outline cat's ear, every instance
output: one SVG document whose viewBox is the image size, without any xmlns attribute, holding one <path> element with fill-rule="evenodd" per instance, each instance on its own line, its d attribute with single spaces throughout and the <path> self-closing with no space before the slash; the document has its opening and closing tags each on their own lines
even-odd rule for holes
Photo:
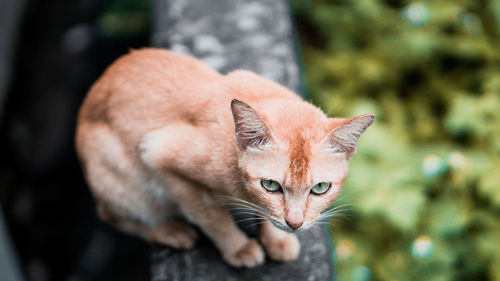
<svg viewBox="0 0 500 281">
<path fill-rule="evenodd" d="M 338 125 L 339 119 L 335 119 L 336 127 L 327 135 L 326 139 L 329 150 L 337 152 L 345 153 L 348 158 L 357 151 L 357 144 L 362 133 L 373 123 L 375 116 L 374 114 L 366 114 L 356 117 L 343 119 Z"/>
<path fill-rule="evenodd" d="M 235 99 L 233 99 L 231 103 L 231 108 L 234 120 L 235 128 L 235 138 L 238 146 L 241 150 L 245 150 L 248 148 L 263 149 L 272 143 L 272 134 L 270 129 L 263 119 L 259 115 L 256 111 L 253 110 L 250 106 L 243 102 Z"/>
</svg>

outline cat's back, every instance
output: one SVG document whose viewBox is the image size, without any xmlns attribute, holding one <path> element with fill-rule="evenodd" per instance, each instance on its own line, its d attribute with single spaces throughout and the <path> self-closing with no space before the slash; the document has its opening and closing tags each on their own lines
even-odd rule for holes
<svg viewBox="0 0 500 281">
<path fill-rule="evenodd" d="M 174 115 L 181 115 L 184 108 L 188 109 L 188 105 L 204 104 L 210 97 L 202 93 L 197 89 L 220 79 L 222 75 L 198 60 L 186 55 L 176 54 L 166 50 L 149 48 L 138 50 L 134 50 L 116 60 L 103 74 L 91 88 L 80 110 L 79 123 L 103 123 L 113 127 L 119 127 L 126 126 L 125 130 L 142 131 L 175 117 Z"/>
<path fill-rule="evenodd" d="M 247 71 L 238 70 L 226 75 L 222 75 L 199 60 L 190 56 L 178 54 L 162 49 L 146 48 L 132 51 L 116 60 L 103 74 L 90 90 L 81 108 L 78 121 L 78 133 L 90 130 L 97 125 L 103 125 L 124 141 L 128 147 L 135 147 L 145 134 L 169 124 L 185 124 L 196 127 L 202 133 L 217 130 L 221 139 L 231 139 L 234 128 L 230 105 L 232 99 L 242 100 L 259 109 L 259 104 L 268 99 L 282 99 L 302 103 L 298 97 L 283 86 Z M 281 100 L 274 103 L 280 105 Z"/>
</svg>

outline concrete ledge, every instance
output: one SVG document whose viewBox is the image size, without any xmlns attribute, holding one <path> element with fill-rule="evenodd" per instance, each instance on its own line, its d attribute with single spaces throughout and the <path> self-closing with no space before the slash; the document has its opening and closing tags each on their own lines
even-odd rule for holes
<svg viewBox="0 0 500 281">
<path fill-rule="evenodd" d="M 195 248 L 189 251 L 179 251 L 160 246 L 155 246 L 153 251 L 152 280 L 157 281 L 239 281 L 276 281 L 280 280 L 293 281 L 317 281 L 334 280 L 331 264 L 332 264 L 328 240 L 328 232 L 323 229 L 314 229 L 300 234 L 299 239 L 301 243 L 301 252 L 299 258 L 292 262 L 282 263 L 266 260 L 265 264 L 251 269 L 236 269 L 227 265 L 209 240 L 205 238 L 198 242 Z"/>
<path fill-rule="evenodd" d="M 286 86 L 303 97 L 300 75 L 288 2 L 282 0 L 154 0 L 152 46 L 168 48 L 174 51 L 193 55 L 223 73 L 238 69 L 245 69 L 253 71 Z M 237 281 L 273 281 L 277 280 L 298 281 L 317 281 L 334 280 L 330 244 L 330 235 L 324 228 L 319 228 L 299 234 L 302 247 L 299 259 L 293 262 L 283 263 L 268 261 L 263 265 L 252 269 L 235 269 L 226 264 L 210 241 L 203 237 L 191 251 L 178 251 L 163 247 L 158 245 L 154 247 L 152 258 L 152 281 Z"/>
<path fill-rule="evenodd" d="M 155 0 L 153 10 L 152 46 L 168 48 L 174 51 L 193 55 L 223 73 L 238 69 L 245 69 L 253 71 L 270 79 L 279 82 L 302 96 L 302 89 L 300 83 L 300 71 L 297 61 L 293 31 L 288 3 L 282 0 Z"/>
</svg>

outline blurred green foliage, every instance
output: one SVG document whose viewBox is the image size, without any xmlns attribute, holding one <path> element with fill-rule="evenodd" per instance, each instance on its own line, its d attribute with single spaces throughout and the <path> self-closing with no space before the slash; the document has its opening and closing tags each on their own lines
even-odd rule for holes
<svg viewBox="0 0 500 281">
<path fill-rule="evenodd" d="M 132 36 L 140 34 L 146 34 L 149 32 L 150 24 L 151 0 L 106 0 L 104 3 L 104 10 L 98 20 L 99 31 L 106 36 L 115 37 L 123 37 Z"/>
<path fill-rule="evenodd" d="M 495 0 L 422 1 L 418 2 L 398 0 L 309 0 L 291 0 L 299 30 L 311 100 L 333 116 L 349 116 L 372 112 L 377 114 L 376 121 L 361 138 L 359 151 L 352 159 L 348 178 L 344 185 L 342 203 L 352 204 L 349 208 L 349 221 L 337 222 L 338 228 L 333 229 L 338 280 L 500 280 L 500 154 L 500 2 Z"/>
</svg>

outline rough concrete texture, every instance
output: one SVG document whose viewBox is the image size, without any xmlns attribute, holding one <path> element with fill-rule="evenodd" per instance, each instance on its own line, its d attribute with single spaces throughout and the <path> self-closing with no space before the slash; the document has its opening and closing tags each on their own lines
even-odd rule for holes
<svg viewBox="0 0 500 281">
<path fill-rule="evenodd" d="M 224 74 L 236 69 L 245 69 L 253 71 L 286 86 L 304 98 L 304 92 L 301 87 L 300 70 L 298 65 L 294 34 L 288 3 L 281 0 L 154 0 L 152 46 L 168 48 L 174 51 L 194 55 Z M 252 269 L 236 269 L 229 266 L 223 261 L 219 253 L 207 238 L 202 238 L 193 250 L 186 251 L 178 251 L 156 245 L 153 252 L 152 281 L 230 281 L 237 280 L 268 281 L 282 280 L 293 281 L 321 281 L 334 279 L 328 232 L 323 227 L 300 233 L 299 237 L 302 247 L 298 260 L 287 263 L 268 261 L 263 265 Z"/>
<path fill-rule="evenodd" d="M 330 250 L 328 242 L 328 233 L 323 229 L 314 229 L 300 234 L 299 238 L 301 242 L 301 252 L 299 258 L 293 262 L 281 263 L 268 260 L 262 265 L 251 269 L 236 269 L 227 265 L 212 244 L 205 238 L 198 242 L 194 249 L 187 251 L 179 251 L 159 246 L 155 247 L 153 255 L 152 281 L 282 281 L 317 281 L 334 280 L 331 264 Z"/>
<path fill-rule="evenodd" d="M 301 94 L 300 73 L 295 50 L 294 34 L 287 1 L 279 0 L 155 0 L 153 10 L 154 17 L 153 21 L 152 44 L 158 47 L 166 47 L 174 51 L 193 55 L 223 73 L 238 69 L 244 69 L 251 70 L 272 80 L 276 81 Z"/>
</svg>

